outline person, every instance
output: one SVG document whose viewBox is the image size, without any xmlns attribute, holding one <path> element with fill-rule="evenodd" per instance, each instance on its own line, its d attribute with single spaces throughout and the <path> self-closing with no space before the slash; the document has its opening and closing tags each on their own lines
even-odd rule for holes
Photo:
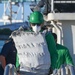
<svg viewBox="0 0 75 75">
<path fill-rule="evenodd" d="M 0 70 L 0 75 L 3 75 L 4 74 L 4 70 L 6 65 L 11 64 L 15 65 L 16 68 L 16 63 L 18 67 L 18 65 L 16 61 L 17 55 L 17 51 L 15 47 L 15 45 L 13 41 L 13 39 L 10 39 L 9 41 L 4 44 L 2 50 L 0 54 L 0 63 L 1 61 Z"/>
<path fill-rule="evenodd" d="M 60 69 L 63 64 L 67 65 L 74 66 L 74 64 L 71 56 L 69 52 L 68 48 L 62 45 L 57 43 L 57 37 L 56 33 L 52 33 L 53 36 L 55 40 L 56 44 L 57 51 L 56 49 L 58 56 L 57 62 L 56 66 L 57 64 L 56 68 L 59 69 Z"/>
<path fill-rule="evenodd" d="M 32 29 L 34 32 L 38 32 L 43 30 L 41 30 L 42 27 L 44 26 L 43 24 L 44 23 L 43 15 L 41 13 L 37 11 L 34 12 L 30 15 L 30 18 L 29 21 Z M 56 45 L 53 37 L 52 34 L 49 33 L 46 33 L 45 38 L 46 39 L 47 45 L 48 46 L 48 49 L 50 53 L 50 56 L 51 56 L 51 67 L 53 69 L 55 68 L 55 62 L 57 58 L 55 56 L 57 56 L 57 53 L 56 53 L 56 46 L 55 46 Z M 39 29 L 40 29 L 40 30 Z"/>
<path fill-rule="evenodd" d="M 12 35 L 11 35 L 14 40 L 17 47 L 16 47 L 18 51 L 19 55 L 19 57 L 20 63 L 23 65 L 20 65 L 20 73 L 22 69 L 23 70 L 26 70 L 24 71 L 30 72 L 39 73 L 39 75 L 43 73 L 40 72 L 42 72 L 46 75 L 46 73 L 47 75 L 46 70 L 49 71 L 50 65 L 53 70 L 55 68 L 56 58 L 57 60 L 56 53 L 56 45 L 53 37 L 52 34 L 43 32 L 43 30 L 41 30 L 42 26 L 43 26 L 44 20 L 42 13 L 41 13 L 38 11 L 34 11 L 34 12 L 30 14 L 29 23 L 30 21 L 30 27 L 31 27 L 29 31 L 20 31 L 18 30 L 13 32 Z M 42 52 L 41 50 L 44 50 L 43 53 Z M 50 59 L 51 61 L 51 66 L 50 63 Z M 44 36 L 43 34 L 45 34 L 45 38 Z M 43 54 L 45 53 L 46 53 L 48 54 Z M 44 45 L 42 44 L 45 43 Z M 37 69 L 38 66 L 38 71 Z M 18 39 L 19 37 L 19 41 Z M 47 43 L 47 47 L 46 45 Z M 25 74 L 27 75 L 27 73 Z M 43 41 L 44 40 L 46 41 Z M 32 61 L 33 60 L 35 61 Z M 41 66 L 43 67 L 40 67 Z M 42 71 L 43 70 L 45 71 Z"/>
</svg>

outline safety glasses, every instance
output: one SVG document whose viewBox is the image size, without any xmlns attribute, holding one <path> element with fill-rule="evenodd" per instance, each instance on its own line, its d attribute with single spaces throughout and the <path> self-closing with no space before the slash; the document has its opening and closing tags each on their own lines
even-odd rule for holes
<svg viewBox="0 0 75 75">
<path fill-rule="evenodd" d="M 39 26 L 42 24 L 38 23 L 31 23 L 33 27 L 34 26 L 36 25 Z"/>
</svg>

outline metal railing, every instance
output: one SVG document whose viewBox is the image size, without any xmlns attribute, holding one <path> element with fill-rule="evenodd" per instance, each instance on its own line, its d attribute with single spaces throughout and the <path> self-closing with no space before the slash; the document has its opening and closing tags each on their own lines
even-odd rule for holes
<svg viewBox="0 0 75 75">
<path fill-rule="evenodd" d="M 53 71 L 53 75 L 75 75 L 75 70 L 74 66 L 69 65 L 65 67 L 63 64 L 60 69 L 56 70 Z"/>
<path fill-rule="evenodd" d="M 13 64 L 10 64 L 6 65 L 6 66 L 4 70 L 4 75 L 17 75 L 17 72 L 15 66 Z"/>
<path fill-rule="evenodd" d="M 52 75 L 75 75 L 75 70 L 74 66 L 70 65 L 69 65 L 65 67 L 65 65 L 62 65 L 60 69 L 58 69 L 54 70 Z M 4 74 L 5 75 L 18 75 L 16 69 L 14 65 L 10 64 L 9 64 L 5 67 Z"/>
</svg>

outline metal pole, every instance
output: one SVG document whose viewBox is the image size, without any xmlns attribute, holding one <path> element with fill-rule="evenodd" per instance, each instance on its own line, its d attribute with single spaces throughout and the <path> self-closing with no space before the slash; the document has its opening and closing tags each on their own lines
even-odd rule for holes
<svg viewBox="0 0 75 75">
<path fill-rule="evenodd" d="M 54 12 L 54 0 L 51 0 L 51 12 Z"/>
<path fill-rule="evenodd" d="M 61 75 L 66 75 L 66 70 L 64 64 L 61 66 Z"/>
<path fill-rule="evenodd" d="M 6 3 L 4 3 L 4 15 L 2 16 L 6 16 L 6 8 L 5 10 L 6 6 Z M 6 22 L 4 20 L 4 25 L 6 25 Z"/>
<path fill-rule="evenodd" d="M 57 34 L 60 38 L 58 40 L 59 43 L 62 44 L 62 40 L 61 39 L 62 35 L 62 31 L 60 27 L 53 21 L 51 21 L 51 24 L 58 30 L 57 33 L 59 34 Z"/>
<path fill-rule="evenodd" d="M 21 16 L 23 23 L 24 21 L 24 2 L 22 2 L 22 16 Z"/>
<path fill-rule="evenodd" d="M 9 0 L 10 6 L 10 14 L 9 18 L 10 20 L 10 24 L 12 24 L 12 4 L 11 0 Z"/>
<path fill-rule="evenodd" d="M 70 65 L 68 65 L 70 72 L 71 75 L 75 75 L 75 71 L 74 66 Z"/>
<path fill-rule="evenodd" d="M 10 64 L 6 65 L 6 66 L 4 70 L 4 75 L 18 75 L 17 72 L 17 71 L 14 65 L 13 64 Z"/>
</svg>

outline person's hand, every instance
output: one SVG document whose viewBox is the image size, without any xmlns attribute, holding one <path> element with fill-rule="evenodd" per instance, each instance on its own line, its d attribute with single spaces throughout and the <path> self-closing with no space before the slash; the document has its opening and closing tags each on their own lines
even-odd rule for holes
<svg viewBox="0 0 75 75">
<path fill-rule="evenodd" d="M 20 75 L 19 72 L 18 75 Z"/>
</svg>

